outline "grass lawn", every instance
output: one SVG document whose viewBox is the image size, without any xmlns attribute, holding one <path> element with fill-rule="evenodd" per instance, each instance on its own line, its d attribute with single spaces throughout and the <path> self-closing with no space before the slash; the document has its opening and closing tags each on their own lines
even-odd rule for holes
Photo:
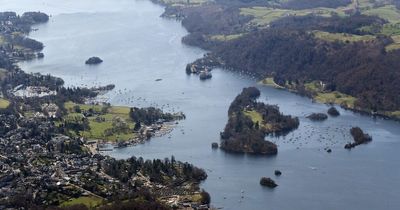
<svg viewBox="0 0 400 210">
<path fill-rule="evenodd" d="M 315 93 L 323 91 L 323 89 L 318 81 L 312 81 L 314 82 L 305 83 L 304 85 L 306 90 L 311 92 Z"/>
<path fill-rule="evenodd" d="M 381 7 L 375 8 L 373 8 L 362 11 L 362 14 L 374 16 L 377 16 L 387 20 L 392 23 L 395 23 L 400 21 L 400 11 L 393 5 L 386 5 Z"/>
<path fill-rule="evenodd" d="M 312 33 L 314 34 L 316 38 L 331 42 L 336 41 L 340 41 L 344 42 L 349 41 L 349 42 L 366 41 L 374 40 L 375 38 L 375 36 L 369 35 L 357 35 L 342 33 L 332 33 L 321 31 L 313 31 Z"/>
<path fill-rule="evenodd" d="M 123 133 L 125 132 L 116 132 L 111 135 L 106 136 L 106 131 L 110 130 L 114 127 L 113 122 L 118 118 L 127 123 L 129 127 L 129 131 L 132 131 L 135 125 L 133 121 L 129 117 L 130 107 L 114 106 L 107 107 L 106 113 L 102 113 L 102 110 L 107 106 L 100 105 L 96 105 L 76 104 L 72 102 L 67 102 L 64 106 L 68 111 L 68 115 L 63 119 L 68 120 L 80 119 L 84 117 L 82 113 L 76 113 L 74 107 L 79 106 L 82 112 L 87 110 L 92 109 L 96 112 L 101 113 L 94 116 L 88 117 L 89 124 L 90 130 L 86 131 L 81 131 L 80 134 L 83 137 L 89 139 L 98 139 L 110 141 L 115 141 L 120 140 L 124 141 L 129 140 L 135 137 L 135 134 L 132 132 Z M 98 120 L 99 117 L 103 120 Z"/>
<path fill-rule="evenodd" d="M 99 112 L 100 112 L 103 106 L 99 105 L 94 105 L 80 104 L 76 104 L 72 102 L 66 102 L 64 105 L 64 107 L 71 113 L 76 111 L 73 110 L 76 105 L 78 105 L 82 111 L 88 111 L 91 107 L 94 111 Z"/>
<path fill-rule="evenodd" d="M 2 98 L 0 98 L 0 109 L 4 109 L 8 108 L 8 107 L 10 104 L 11 103 L 7 100 Z"/>
<path fill-rule="evenodd" d="M 396 22 L 398 23 L 390 23 L 384 24 L 384 25 L 382 29 L 381 33 L 389 36 L 396 35 L 400 35 L 400 22 Z"/>
<path fill-rule="evenodd" d="M 392 38 L 394 41 L 395 42 L 391 44 L 386 46 L 386 48 L 385 46 L 386 51 L 397 50 L 395 49 L 400 49 L 400 35 L 395 35 L 397 36 L 392 36 Z"/>
<path fill-rule="evenodd" d="M 258 112 L 253 110 L 246 110 L 242 112 L 244 113 L 244 114 L 252 119 L 253 122 L 256 123 L 258 122 L 261 126 L 263 123 L 262 115 Z"/>
<path fill-rule="evenodd" d="M 331 103 L 345 106 L 350 108 L 354 108 L 354 104 L 357 99 L 355 97 L 341 93 L 337 91 L 329 92 L 324 92 L 324 89 L 323 89 L 318 81 L 312 81 L 314 82 L 306 83 L 304 85 L 306 90 L 315 94 L 314 98 L 317 102 L 324 103 Z"/>
<path fill-rule="evenodd" d="M 161 2 L 164 2 L 166 4 L 175 6 L 184 5 L 188 5 L 189 2 L 189 5 L 200 5 L 207 2 L 210 2 L 210 0 L 161 0 Z"/>
<path fill-rule="evenodd" d="M 109 141 L 113 141 L 122 140 L 124 141 L 132 139 L 135 135 L 132 133 L 113 133 L 113 135 L 109 136 L 105 136 L 105 132 L 107 129 L 111 129 L 113 128 L 112 121 L 113 116 L 108 114 L 107 115 L 103 115 L 101 116 L 106 118 L 106 122 L 97 122 L 95 118 L 96 117 L 89 117 L 89 121 L 90 131 L 85 131 L 80 133 L 80 135 L 88 139 L 104 139 Z M 133 121 L 132 123 L 128 123 L 130 128 L 133 129 L 134 125 Z"/>
<path fill-rule="evenodd" d="M 270 86 L 281 89 L 285 88 L 281 86 L 277 84 L 276 84 L 273 77 L 268 77 L 266 78 L 260 82 L 264 85 Z"/>
<path fill-rule="evenodd" d="M 342 105 L 350 108 L 354 108 L 354 104 L 356 100 L 356 98 L 336 91 L 333 92 L 325 93 L 319 93 L 313 98 L 317 101 L 321 103 L 330 103 Z"/>
<path fill-rule="evenodd" d="M 240 33 L 242 34 L 223 35 L 215 35 L 210 37 L 211 40 L 218 41 L 228 41 L 232 40 L 237 39 L 243 36 L 245 34 Z"/>
<path fill-rule="evenodd" d="M 265 26 L 269 24 L 271 22 L 280 18 L 287 16 L 303 16 L 311 14 L 315 14 L 321 16 L 329 17 L 333 13 L 335 13 L 341 16 L 343 16 L 344 15 L 342 11 L 328 8 L 318 8 L 299 10 L 280 9 L 276 9 L 268 7 L 252 7 L 248 8 L 240 8 L 240 14 L 247 16 L 253 16 L 254 18 L 251 22 L 259 26 Z"/>
<path fill-rule="evenodd" d="M 264 122 L 262 116 L 259 112 L 252 110 L 244 110 L 243 112 L 246 116 L 250 117 L 254 124 L 258 122 L 260 128 L 263 128 L 269 131 L 272 131 L 273 128 L 271 124 L 267 123 Z"/>
<path fill-rule="evenodd" d="M 91 208 L 101 205 L 103 200 L 100 198 L 92 196 L 82 196 L 78 198 L 75 198 L 71 200 L 64 202 L 59 206 L 64 207 L 66 207 L 78 204 L 82 204 L 89 208 Z"/>
<path fill-rule="evenodd" d="M 400 110 L 398 111 L 391 112 L 387 115 L 398 118 L 400 119 Z"/>
</svg>

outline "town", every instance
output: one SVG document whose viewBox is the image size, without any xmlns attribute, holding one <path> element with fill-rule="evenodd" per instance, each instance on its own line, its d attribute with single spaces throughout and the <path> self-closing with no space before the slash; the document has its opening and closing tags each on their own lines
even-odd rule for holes
<svg viewBox="0 0 400 210">
<path fill-rule="evenodd" d="M 127 160 L 118 160 L 101 154 L 101 146 L 104 142 L 120 146 L 134 145 L 156 136 L 167 134 L 173 127 L 174 121 L 186 118 L 183 113 L 169 114 L 153 107 L 145 108 L 113 107 L 108 104 L 94 104 L 93 99 L 100 94 L 115 87 L 111 85 L 94 88 L 71 88 L 63 86 L 63 80 L 49 75 L 27 74 L 16 65 L 19 60 L 39 59 L 45 56 L 39 51 L 44 48 L 42 43 L 26 37 L 31 30 L 32 25 L 46 22 L 50 19 L 46 14 L 38 12 L 28 12 L 20 16 L 13 12 L 0 13 L 0 76 L 1 86 L 0 121 L 0 209 L 63 209 L 91 209 L 95 208 L 112 209 L 122 205 L 130 208 L 185 209 L 208 209 L 210 201 L 209 194 L 199 188 L 199 183 L 207 178 L 205 171 L 190 164 L 176 161 L 174 157 L 164 159 L 146 160 L 142 158 L 133 157 Z"/>
</svg>

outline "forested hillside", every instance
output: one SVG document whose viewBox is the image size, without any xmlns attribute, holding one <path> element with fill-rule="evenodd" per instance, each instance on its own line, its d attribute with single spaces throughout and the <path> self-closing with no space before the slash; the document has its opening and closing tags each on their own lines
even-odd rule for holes
<svg viewBox="0 0 400 210">
<path fill-rule="evenodd" d="M 400 54 L 400 1 L 394 0 L 353 1 L 349 0 L 303 0 L 293 1 L 273 0 L 269 1 L 245 0 L 227 1 L 223 0 L 211 1 L 205 0 L 198 4 L 167 5 L 165 16 L 170 17 L 178 17 L 190 33 L 182 39 L 185 44 L 199 46 L 210 51 L 208 55 L 194 63 L 201 68 L 215 68 L 215 61 L 220 62 L 220 66 L 230 70 L 253 75 L 260 79 L 271 78 L 274 83 L 315 98 L 319 101 L 326 103 L 337 103 L 348 108 L 397 118 L 400 107 L 400 92 L 399 88 L 400 74 L 400 62 L 396 61 Z"/>
</svg>

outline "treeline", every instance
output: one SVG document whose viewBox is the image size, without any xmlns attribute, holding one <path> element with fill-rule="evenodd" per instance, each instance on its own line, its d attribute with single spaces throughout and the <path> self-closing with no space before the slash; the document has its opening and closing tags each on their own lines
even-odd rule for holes
<svg viewBox="0 0 400 210">
<path fill-rule="evenodd" d="M 0 21 L 4 22 L 8 22 L 7 21 L 12 24 L 5 24 L 2 26 L 0 26 L 1 31 L 10 32 L 18 32 L 27 33 L 31 31 L 31 27 L 33 24 L 44 23 L 48 21 L 49 20 L 49 16 L 47 14 L 39 12 L 29 12 L 23 13 L 22 17 L 18 15 L 14 12 L 0 12 Z M 12 28 L 7 26 L 12 25 Z"/>
<path fill-rule="evenodd" d="M 13 67 L 13 63 L 9 58 L 6 53 L 6 52 L 3 47 L 4 46 L 0 46 L 0 68 L 7 69 L 12 69 Z"/>
<path fill-rule="evenodd" d="M 124 183 L 128 182 L 132 177 L 137 176 L 137 173 L 140 172 L 144 175 L 149 177 L 151 182 L 154 182 L 170 186 L 178 185 L 184 182 L 191 181 L 195 182 L 199 182 L 206 179 L 207 175 L 205 171 L 192 165 L 193 164 L 178 162 L 172 155 L 171 159 L 167 158 L 163 160 L 158 159 L 150 160 L 145 160 L 141 158 L 132 157 L 126 160 L 117 160 L 112 158 L 108 158 L 102 163 L 102 167 L 107 174 L 118 179 L 119 180 Z M 140 186 L 140 185 L 144 183 L 134 183 Z"/>
<path fill-rule="evenodd" d="M 12 34 L 14 35 L 5 35 L 4 38 L 6 39 L 8 43 L 12 45 L 11 47 L 14 47 L 15 45 L 30 49 L 34 51 L 38 51 L 42 50 L 44 46 L 43 43 L 40 42 L 33 39 L 31 39 L 27 37 L 24 36 L 26 35 L 18 35 Z"/>
<path fill-rule="evenodd" d="M 244 16 L 240 15 L 239 8 L 235 7 L 225 7 L 218 5 L 213 4 L 199 7 L 193 7 L 185 8 L 182 12 L 184 17 L 185 17 L 182 21 L 182 25 L 191 33 L 184 37 L 182 41 L 186 44 L 191 45 L 197 46 L 201 46 L 204 48 L 209 48 L 213 46 L 213 42 L 207 38 L 211 35 L 219 35 L 223 34 L 227 35 L 232 34 L 237 34 L 245 31 L 246 23 L 250 21 L 252 17 Z"/>
<path fill-rule="evenodd" d="M 34 73 L 28 74 L 20 70 L 9 71 L 7 77 L 3 79 L 0 83 L 3 89 L 7 89 L 14 88 L 20 85 L 23 85 L 24 87 L 29 86 L 41 86 L 46 87 L 50 90 L 55 90 L 61 87 L 65 83 L 62 79 L 52 76 L 48 74 L 47 75 L 43 75 L 39 73 Z"/>
<path fill-rule="evenodd" d="M 241 112 L 239 112 L 234 115 L 230 116 L 224 130 L 221 134 L 221 141 L 220 148 L 228 152 L 247 153 L 259 154 L 274 155 L 278 153 L 277 145 L 269 141 L 264 140 L 266 134 L 260 129 L 255 124 L 249 117 L 245 115 Z"/>
<path fill-rule="evenodd" d="M 102 210 L 170 210 L 171 208 L 165 205 L 160 203 L 156 198 L 146 191 L 139 191 L 129 198 L 125 200 L 112 200 L 108 203 L 107 203 L 95 209 Z M 43 209 L 50 210 L 90 210 L 94 208 L 89 208 L 83 204 L 76 204 L 71 206 L 63 207 L 59 207 L 37 208 L 30 208 L 33 210 L 45 210 Z"/>
<path fill-rule="evenodd" d="M 150 125 L 155 123 L 160 120 L 165 121 L 171 121 L 174 119 L 174 115 L 170 113 L 165 113 L 160 109 L 154 107 L 140 108 L 135 107 L 130 109 L 130 113 L 129 114 L 131 118 L 135 123 L 140 125 L 141 124 Z"/>
<path fill-rule="evenodd" d="M 277 106 L 270 105 L 255 101 L 260 95 L 260 91 L 254 87 L 247 88 L 244 88 L 241 94 L 239 94 L 231 104 L 228 113 L 229 118 L 224 130 L 221 134 L 221 148 L 227 151 L 238 152 L 261 154 L 277 154 L 277 147 L 274 143 L 264 140 L 266 134 L 272 134 L 279 135 L 284 134 L 298 127 L 299 123 L 298 118 L 292 118 L 291 116 L 283 115 Z M 255 113 L 261 116 L 261 121 L 254 121 L 250 116 L 246 115 L 246 110 Z"/>
</svg>

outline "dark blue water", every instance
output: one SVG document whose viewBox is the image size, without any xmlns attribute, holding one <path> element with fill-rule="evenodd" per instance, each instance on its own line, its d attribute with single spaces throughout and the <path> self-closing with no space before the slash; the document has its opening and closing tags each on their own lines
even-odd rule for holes
<svg viewBox="0 0 400 210">
<path fill-rule="evenodd" d="M 64 78 L 67 84 L 73 86 L 84 86 L 103 85 L 111 83 L 116 84 L 116 90 L 106 95 L 104 99 L 116 105 L 141 106 L 151 105 L 160 107 L 167 111 L 184 111 L 188 118 L 180 122 L 170 135 L 154 139 L 142 145 L 116 150 L 108 154 L 118 158 L 127 158 L 133 155 L 148 158 L 162 158 L 174 155 L 177 159 L 190 162 L 207 170 L 209 177 L 201 186 L 212 194 L 212 205 L 226 209 L 268 209 L 289 210 L 296 209 L 319 210 L 352 209 L 356 210 L 375 209 L 391 209 L 396 210 L 400 208 L 400 160 L 399 156 L 400 142 L 400 123 L 371 118 L 340 109 L 342 116 L 319 123 L 309 121 L 304 116 L 313 112 L 324 112 L 328 109 L 327 105 L 312 103 L 310 99 L 298 96 L 288 92 L 258 85 L 254 79 L 221 70 L 214 70 L 212 80 L 202 82 L 196 77 L 188 76 L 183 72 L 186 64 L 202 56 L 204 52 L 199 49 L 182 45 L 180 40 L 187 33 L 179 22 L 158 18 L 164 9 L 147 1 L 119 0 L 99 0 L 95 2 L 88 0 L 63 1 L 59 0 L 0 0 L 2 10 L 13 10 L 19 12 L 41 10 L 52 15 L 50 22 L 43 25 L 36 26 L 39 30 L 30 35 L 45 44 L 45 56 L 44 60 L 21 63 L 21 67 L 28 72 L 50 73 Z M 279 144 L 279 154 L 275 157 L 263 157 L 227 154 L 221 150 L 211 150 L 211 142 L 219 142 L 219 133 L 223 128 L 227 120 L 227 110 L 230 103 L 243 87 L 258 86 L 263 94 L 260 100 L 279 105 L 284 114 L 291 114 L 300 118 L 300 128 L 285 137 L 268 139 Z M 350 151 L 342 148 L 350 140 L 349 129 L 356 124 L 373 136 L 373 142 Z M 273 190 L 263 188 L 258 183 L 261 176 L 269 176 L 275 179 L 279 186 Z M 83 61 L 92 56 L 100 56 L 105 62 L 95 67 L 85 66 Z M 281 170 L 284 174 L 279 178 L 272 175 L 275 169 Z M 330 148 L 334 151 L 330 154 L 324 151 L 325 146 Z"/>
</svg>

